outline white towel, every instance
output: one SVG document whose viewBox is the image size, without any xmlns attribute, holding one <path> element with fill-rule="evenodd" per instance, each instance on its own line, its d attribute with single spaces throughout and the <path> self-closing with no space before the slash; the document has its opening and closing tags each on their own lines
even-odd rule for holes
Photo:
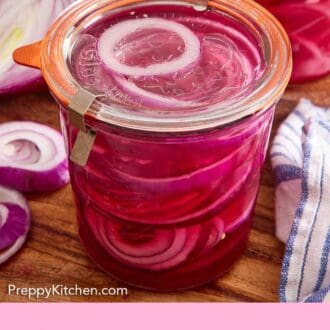
<svg viewBox="0 0 330 330">
<path fill-rule="evenodd" d="M 330 109 L 325 109 L 315 106 L 308 100 L 302 99 L 296 108 L 288 117 L 280 127 L 273 143 L 271 151 L 271 159 L 276 181 L 275 206 L 276 226 L 276 234 L 278 238 L 287 244 L 282 266 L 279 293 L 281 302 L 330 302 L 330 149 Z"/>
</svg>

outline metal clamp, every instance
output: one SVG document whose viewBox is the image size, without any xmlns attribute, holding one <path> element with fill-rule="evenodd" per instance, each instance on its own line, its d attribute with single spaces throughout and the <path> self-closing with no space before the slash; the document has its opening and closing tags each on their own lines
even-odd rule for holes
<svg viewBox="0 0 330 330">
<path fill-rule="evenodd" d="M 84 167 L 87 163 L 97 134 L 95 130 L 86 126 L 85 121 L 85 116 L 87 112 L 95 100 L 97 96 L 83 89 L 79 89 L 78 91 L 71 101 L 68 107 L 68 115 L 70 123 L 80 130 L 79 131 L 70 155 L 70 160 L 80 166 Z"/>
</svg>

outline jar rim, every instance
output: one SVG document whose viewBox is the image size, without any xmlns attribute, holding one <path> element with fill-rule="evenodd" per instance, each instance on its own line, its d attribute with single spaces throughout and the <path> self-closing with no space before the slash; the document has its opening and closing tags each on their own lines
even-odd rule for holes
<svg viewBox="0 0 330 330">
<path fill-rule="evenodd" d="M 292 68 L 292 61 L 290 41 L 284 29 L 274 16 L 263 7 L 252 0 L 241 1 L 237 0 L 210 0 L 208 4 L 209 8 L 225 13 L 246 25 L 254 24 L 263 34 L 263 41 L 267 47 L 267 55 L 265 71 L 256 88 L 245 98 L 224 106 L 226 111 L 222 111 L 221 103 L 208 108 L 205 112 L 201 111 L 190 116 L 176 116 L 174 111 L 174 116 L 162 117 L 152 116 L 136 111 L 124 111 L 120 107 L 105 104 L 96 98 L 85 115 L 86 122 L 92 127 L 95 120 L 121 127 L 145 131 L 166 132 L 180 132 L 202 130 L 226 125 L 269 108 L 280 99 L 290 79 Z M 73 77 L 68 67 L 64 54 L 62 50 L 69 48 L 68 42 L 68 36 L 81 21 L 89 18 L 92 14 L 97 15 L 125 6 L 146 4 L 146 0 L 86 0 L 71 5 L 57 20 L 47 34 L 41 45 L 41 69 L 44 77 L 52 93 L 61 104 L 67 108 L 81 88 L 79 84 Z M 151 0 L 147 4 L 162 4 L 185 5 L 195 0 L 167 1 Z"/>
</svg>

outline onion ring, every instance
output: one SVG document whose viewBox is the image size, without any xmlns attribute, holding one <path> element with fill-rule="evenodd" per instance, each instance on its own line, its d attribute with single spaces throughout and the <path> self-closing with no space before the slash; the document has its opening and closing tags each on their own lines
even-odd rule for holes
<svg viewBox="0 0 330 330">
<path fill-rule="evenodd" d="M 4 263 L 20 249 L 26 240 L 28 232 L 30 228 L 30 213 L 29 208 L 25 199 L 21 194 L 13 190 L 0 186 L 0 264 Z"/>
<path fill-rule="evenodd" d="M 53 191 L 67 183 L 69 179 L 67 156 L 65 150 L 63 139 L 60 133 L 49 127 L 37 123 L 29 122 L 12 122 L 0 124 L 0 184 L 10 187 L 23 192 L 32 192 Z"/>
<path fill-rule="evenodd" d="M 101 36 L 98 42 L 98 49 L 99 55 L 104 64 L 111 70 L 118 73 L 131 76 L 140 76 L 163 75 L 179 71 L 184 69 L 188 66 L 197 61 L 200 55 L 200 42 L 198 37 L 188 28 L 182 24 L 175 22 L 159 18 L 143 18 L 145 19 L 123 21 L 107 29 Z M 140 29 L 161 29 L 170 31 L 175 33 L 183 39 L 185 45 L 185 49 L 183 54 L 177 58 L 170 61 L 150 65 L 146 67 L 130 66 L 119 61 L 114 54 L 114 48 L 123 38 L 131 33 L 133 33 Z"/>
</svg>

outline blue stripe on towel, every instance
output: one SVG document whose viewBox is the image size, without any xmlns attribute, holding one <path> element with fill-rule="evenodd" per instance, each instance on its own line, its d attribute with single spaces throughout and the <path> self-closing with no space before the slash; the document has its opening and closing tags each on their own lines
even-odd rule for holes
<svg viewBox="0 0 330 330">
<path fill-rule="evenodd" d="M 302 175 L 302 169 L 299 167 L 293 165 L 285 164 L 280 164 L 282 165 L 277 165 L 273 170 L 275 174 L 276 181 L 276 185 L 286 181 L 289 181 L 297 179 L 301 179 Z"/>
<path fill-rule="evenodd" d="M 294 128 L 289 122 L 285 122 L 284 121 L 283 126 L 286 127 L 291 131 L 297 136 L 300 138 L 301 137 L 298 130 L 295 129 L 297 128 Z"/>
<path fill-rule="evenodd" d="M 272 152 L 270 155 L 271 158 L 273 158 L 277 156 L 279 156 L 283 157 L 292 162 L 295 162 L 296 164 L 296 161 L 289 157 L 285 154 L 281 152 Z"/>
<path fill-rule="evenodd" d="M 311 241 L 314 231 L 315 226 L 318 219 L 318 215 L 323 196 L 323 192 L 324 172 L 324 154 L 322 154 L 321 167 L 320 189 L 320 193 L 316 209 L 313 220 L 311 229 L 304 251 L 303 263 L 302 265 L 300 279 L 298 287 L 297 300 L 300 300 L 301 290 L 302 284 L 304 280 L 304 273 L 306 264 L 307 254 L 308 254 Z"/>
<path fill-rule="evenodd" d="M 321 126 L 326 129 L 326 130 L 330 132 L 330 125 L 324 121 L 318 121 L 318 125 L 319 123 L 320 125 Z"/>
<path fill-rule="evenodd" d="M 312 146 L 309 142 L 305 142 L 304 147 L 305 152 L 304 154 L 302 176 L 302 183 L 301 181 L 302 189 L 301 198 L 296 213 L 295 218 L 287 243 L 286 250 L 283 261 L 281 275 L 279 290 L 279 297 L 282 302 L 287 302 L 286 291 L 286 286 L 287 286 L 289 270 L 293 249 L 295 239 L 298 232 L 298 226 L 304 212 L 305 206 L 308 200 L 308 170 L 309 170 Z"/>
<path fill-rule="evenodd" d="M 285 149 L 289 154 L 293 153 L 288 149 L 289 148 L 280 142 L 276 142 L 272 144 L 274 145 L 272 146 L 278 146 Z"/>
<path fill-rule="evenodd" d="M 301 121 L 303 123 L 305 123 L 306 119 L 304 115 L 298 110 L 295 110 L 293 113 L 294 115 L 298 117 Z"/>
<path fill-rule="evenodd" d="M 282 136 L 284 138 L 289 142 L 287 143 L 291 143 L 291 144 L 296 150 L 298 154 L 301 154 L 301 147 L 296 140 L 291 138 L 285 134 L 283 134 L 279 133 L 278 136 Z"/>
<path fill-rule="evenodd" d="M 273 146 L 277 146 L 286 150 L 286 152 L 290 155 L 292 155 L 292 151 L 290 151 L 288 147 L 282 143 L 280 142 L 275 142 L 274 141 Z M 297 165 L 298 163 L 298 161 L 294 158 L 291 160 L 294 161 Z"/>
<path fill-rule="evenodd" d="M 324 280 L 328 265 L 328 261 L 330 250 L 330 225 L 329 227 L 322 251 L 320 266 L 321 266 L 320 269 L 316 285 L 314 289 L 314 291 L 316 291 L 320 290 Z"/>
<path fill-rule="evenodd" d="M 324 299 L 330 291 L 330 286 L 319 291 L 314 294 L 313 294 L 306 299 L 305 302 L 310 303 L 318 303 L 323 302 Z"/>
</svg>

